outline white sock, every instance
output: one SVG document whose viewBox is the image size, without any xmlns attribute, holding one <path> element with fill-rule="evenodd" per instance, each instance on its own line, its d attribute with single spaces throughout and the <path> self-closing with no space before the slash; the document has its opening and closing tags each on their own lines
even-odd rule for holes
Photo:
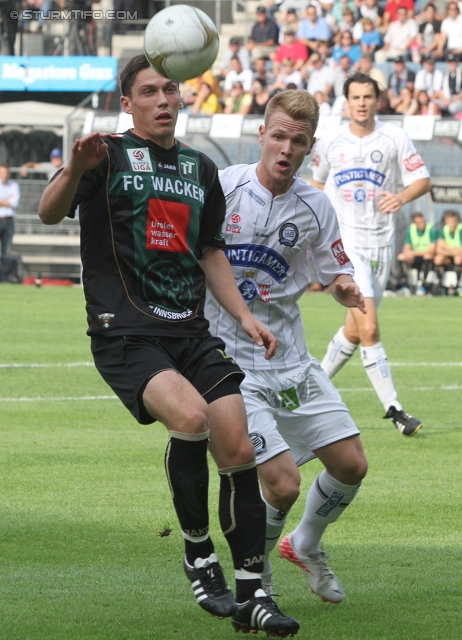
<svg viewBox="0 0 462 640">
<path fill-rule="evenodd" d="M 326 354 L 321 362 L 321 366 L 330 379 L 334 376 L 351 357 L 354 353 L 357 347 L 357 345 L 347 340 L 344 335 L 343 331 L 343 327 L 341 327 L 330 342 L 328 346 Z"/>
<path fill-rule="evenodd" d="M 272 573 L 272 566 L 270 560 L 270 554 L 274 549 L 277 543 L 285 525 L 289 511 L 281 511 L 274 508 L 266 501 L 262 494 L 262 499 L 266 507 L 266 533 L 265 556 L 265 562 L 263 571 L 263 575 L 268 575 Z"/>
<path fill-rule="evenodd" d="M 327 470 L 323 470 L 310 488 L 307 496 L 305 509 L 301 521 L 291 536 L 292 545 L 298 554 L 302 556 L 314 555 L 320 552 L 319 545 L 323 534 L 328 525 L 336 521 L 358 493 L 360 485 L 346 485 L 338 481 L 329 474 Z"/>
<path fill-rule="evenodd" d="M 394 387 L 390 366 L 388 362 L 386 353 L 380 341 L 372 346 L 366 347 L 361 347 L 361 358 L 367 374 L 386 412 L 392 406 L 399 410 L 403 408 L 397 400 L 397 393 Z"/>
</svg>

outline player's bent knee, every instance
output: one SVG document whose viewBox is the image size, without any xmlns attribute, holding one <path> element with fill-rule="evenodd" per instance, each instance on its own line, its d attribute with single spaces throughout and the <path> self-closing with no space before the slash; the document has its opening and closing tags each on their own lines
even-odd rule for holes
<svg viewBox="0 0 462 640">
<path fill-rule="evenodd" d="M 275 486 L 267 487 L 268 501 L 273 507 L 283 511 L 287 511 L 291 508 L 298 498 L 300 494 L 300 487 L 298 483 L 290 482 L 281 482 Z"/>
<path fill-rule="evenodd" d="M 196 406 L 185 407 L 180 410 L 175 418 L 175 424 L 173 424 L 173 428 L 182 432 L 195 434 L 204 432 L 208 429 L 207 410 L 207 406 L 205 402 L 202 407 L 200 403 Z"/>
</svg>

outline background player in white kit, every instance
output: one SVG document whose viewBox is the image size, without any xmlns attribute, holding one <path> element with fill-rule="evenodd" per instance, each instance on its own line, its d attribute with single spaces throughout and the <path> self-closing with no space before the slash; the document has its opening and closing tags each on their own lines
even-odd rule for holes
<svg viewBox="0 0 462 640">
<path fill-rule="evenodd" d="M 380 91 L 376 81 L 360 72 L 346 79 L 344 91 L 351 115 L 351 121 L 320 141 L 313 157 L 313 186 L 324 190 L 329 197 L 336 211 L 346 252 L 354 265 L 356 281 L 364 295 L 367 311 L 365 315 L 354 309 L 347 311 L 345 323 L 332 339 L 321 365 L 331 379 L 350 358 L 360 343 L 362 361 L 368 376 L 386 412 L 385 418 L 389 418 L 403 435 L 412 436 L 422 425 L 418 419 L 404 412 L 398 400 L 386 354 L 380 339 L 377 313 L 388 279 L 394 255 L 395 233 L 395 220 L 393 215 L 405 204 L 426 193 L 431 187 L 429 174 L 420 155 L 406 133 L 395 125 L 374 120 Z M 394 193 L 400 174 L 404 188 L 401 192 Z"/>
<path fill-rule="evenodd" d="M 226 253 L 243 296 L 254 314 L 265 321 L 279 341 L 279 350 L 271 362 L 265 360 L 226 310 L 209 294 L 205 311 L 212 334 L 222 336 L 228 352 L 247 373 L 241 388 L 246 406 L 250 435 L 255 447 L 258 472 L 267 511 L 266 562 L 262 578 L 268 593 L 271 589 L 271 567 L 268 554 L 275 546 L 285 524 L 287 513 L 299 495 L 300 476 L 297 467 L 317 456 L 326 467 L 310 488 L 303 517 L 296 529 L 281 542 L 280 554 L 305 570 L 313 591 L 327 601 L 340 602 L 345 597 L 342 588 L 326 563 L 320 542 L 327 525 L 335 521 L 356 495 L 368 468 L 358 430 L 340 396 L 305 345 L 303 323 L 297 302 L 308 286 L 306 252 L 309 247 L 321 282 L 330 286 L 333 296 L 343 305 L 364 311 L 364 300 L 352 277 L 352 266 L 344 251 L 334 210 L 324 193 L 307 185 L 296 173 L 313 145 L 319 110 L 315 99 L 307 91 L 286 91 L 274 96 L 266 108 L 265 125 L 260 127 L 261 159 L 257 165 L 236 165 L 219 173 L 227 204 L 227 212 L 223 229 L 227 245 Z"/>
</svg>

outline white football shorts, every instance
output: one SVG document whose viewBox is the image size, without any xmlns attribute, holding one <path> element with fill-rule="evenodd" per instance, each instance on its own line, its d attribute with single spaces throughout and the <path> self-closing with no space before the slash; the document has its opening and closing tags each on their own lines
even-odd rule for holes
<svg viewBox="0 0 462 640">
<path fill-rule="evenodd" d="M 360 434 L 339 394 L 317 361 L 313 359 L 309 362 L 289 369 L 279 370 L 245 370 L 246 376 L 240 387 L 245 403 L 248 420 L 249 435 L 254 445 L 257 464 L 265 462 L 289 448 L 298 467 L 317 456 L 312 452 L 331 443 Z"/>
<path fill-rule="evenodd" d="M 366 249 L 351 249 L 347 250 L 347 254 L 350 259 L 355 271 L 354 276 L 354 280 L 359 287 L 364 297 L 370 298 L 374 298 L 376 310 L 378 309 L 382 299 L 388 280 L 394 256 L 394 246 L 390 246 Z"/>
</svg>

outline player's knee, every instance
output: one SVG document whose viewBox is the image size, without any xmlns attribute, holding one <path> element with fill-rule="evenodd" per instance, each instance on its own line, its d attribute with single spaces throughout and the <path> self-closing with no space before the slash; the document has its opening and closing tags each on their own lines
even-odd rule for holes
<svg viewBox="0 0 462 640">
<path fill-rule="evenodd" d="M 368 465 L 366 457 L 362 454 L 346 460 L 342 471 L 345 479 L 346 477 L 349 481 L 345 484 L 358 484 L 365 478 L 368 469 Z"/>
<path fill-rule="evenodd" d="M 282 511 L 287 511 L 291 508 L 298 498 L 300 494 L 300 484 L 289 478 L 284 481 L 279 483 L 275 486 L 268 488 L 269 497 L 269 501 L 272 506 Z"/>
<path fill-rule="evenodd" d="M 363 339 L 366 339 L 368 342 L 368 344 L 374 344 L 380 341 L 380 333 L 378 324 L 374 321 L 370 322 L 366 321 L 363 328 Z"/>
<path fill-rule="evenodd" d="M 207 410 L 207 405 L 205 401 L 196 403 L 194 405 L 187 407 L 183 407 L 177 416 L 176 420 L 175 429 L 182 432 L 194 434 L 202 433 L 206 431 L 208 427 Z"/>
</svg>

